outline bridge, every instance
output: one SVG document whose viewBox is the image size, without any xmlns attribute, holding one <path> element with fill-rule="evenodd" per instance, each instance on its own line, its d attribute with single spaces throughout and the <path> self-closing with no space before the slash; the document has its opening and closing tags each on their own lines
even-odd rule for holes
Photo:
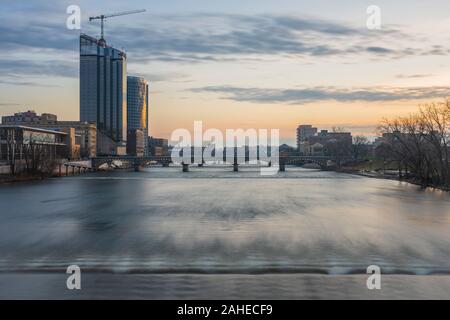
<svg viewBox="0 0 450 320">
<path fill-rule="evenodd" d="M 232 165 L 234 171 L 238 171 L 238 166 L 241 164 L 249 164 L 251 160 L 257 160 L 259 166 L 267 166 L 278 165 L 280 170 L 281 171 L 285 171 L 285 165 L 300 165 L 308 163 L 314 163 L 318 165 L 323 169 L 329 167 L 329 161 L 335 161 L 335 158 L 330 156 L 279 156 L 278 163 L 272 162 L 271 160 L 261 159 L 258 156 L 257 159 L 250 159 L 248 155 L 244 156 L 237 156 L 236 153 L 232 161 L 227 160 L 225 154 L 221 160 L 223 164 L 228 164 Z M 127 163 L 131 167 L 138 171 L 143 167 L 155 164 L 159 164 L 166 167 L 173 163 L 171 156 L 144 156 L 140 157 L 136 156 L 101 156 L 97 157 L 91 158 L 92 168 L 97 169 L 105 163 L 111 166 L 114 161 L 119 161 Z M 202 163 L 197 163 L 192 154 L 190 163 L 188 162 L 181 162 L 184 172 L 189 171 L 189 166 L 197 164 L 199 166 L 203 166 L 206 162 L 202 159 Z M 353 159 L 349 158 L 338 159 L 342 164 L 350 161 Z"/>
</svg>

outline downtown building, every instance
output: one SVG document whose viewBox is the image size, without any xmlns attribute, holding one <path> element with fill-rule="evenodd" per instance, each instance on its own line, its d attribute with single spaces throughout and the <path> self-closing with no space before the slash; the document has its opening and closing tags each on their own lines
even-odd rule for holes
<svg viewBox="0 0 450 320">
<path fill-rule="evenodd" d="M 127 127 L 128 131 L 127 144 L 127 154 L 136 156 L 149 155 L 148 136 L 148 125 L 149 89 L 148 83 L 143 77 L 127 76 Z"/>
<path fill-rule="evenodd" d="M 82 33 L 80 36 L 80 121 L 97 124 L 97 155 L 122 155 L 126 153 L 127 128 L 127 63 L 126 54 L 122 51 L 107 45 L 103 39 L 98 40 Z"/>
<path fill-rule="evenodd" d="M 68 158 L 75 159 L 80 158 L 85 159 L 97 156 L 96 155 L 97 137 L 97 129 L 94 123 L 75 121 L 59 121 L 57 115 L 48 113 L 37 114 L 35 111 L 29 110 L 28 111 L 15 113 L 12 115 L 6 116 L 2 116 L 2 126 L 8 125 L 13 126 L 27 127 L 37 129 L 37 128 L 63 132 L 67 132 L 69 140 L 68 140 L 67 144 L 72 151 L 68 152 Z"/>
<path fill-rule="evenodd" d="M 308 144 L 307 142 L 309 138 L 316 135 L 318 131 L 318 129 L 317 128 L 312 126 L 313 125 L 308 125 L 302 124 L 297 127 L 296 132 L 297 149 L 300 154 L 304 154 L 305 152 L 305 148 Z"/>
<path fill-rule="evenodd" d="M 319 130 L 311 125 L 298 125 L 297 132 L 297 151 L 300 155 L 309 156 L 332 156 L 330 155 L 348 156 L 351 154 L 353 138 L 350 132 L 330 132 L 327 130 Z"/>
<path fill-rule="evenodd" d="M 169 148 L 168 139 L 161 138 L 149 137 L 148 142 L 149 154 L 153 155 L 154 156 L 164 156 L 169 154 Z"/>
</svg>

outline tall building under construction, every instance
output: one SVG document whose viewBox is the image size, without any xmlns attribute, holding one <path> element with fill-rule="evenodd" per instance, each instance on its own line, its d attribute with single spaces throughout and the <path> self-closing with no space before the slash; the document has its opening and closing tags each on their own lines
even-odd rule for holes
<svg viewBox="0 0 450 320">
<path fill-rule="evenodd" d="M 127 133 L 127 63 L 126 54 L 122 51 L 107 45 L 103 39 L 98 40 L 82 33 L 80 36 L 80 120 L 97 124 L 98 136 L 98 146 L 100 154 L 121 154 L 125 148 Z"/>
</svg>

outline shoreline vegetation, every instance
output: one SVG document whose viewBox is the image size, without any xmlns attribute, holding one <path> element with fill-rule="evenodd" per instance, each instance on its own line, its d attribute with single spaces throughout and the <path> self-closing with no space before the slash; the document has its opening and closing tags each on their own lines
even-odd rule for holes
<svg viewBox="0 0 450 320">
<path fill-rule="evenodd" d="M 412 184 L 417 186 L 424 190 L 428 188 L 448 192 L 450 192 L 450 188 L 434 185 L 423 185 L 420 180 L 414 178 L 408 177 L 399 177 L 398 172 L 392 172 L 395 170 L 388 170 L 386 173 L 377 171 L 373 171 L 361 170 L 350 167 L 345 167 L 347 168 L 343 168 L 335 170 L 334 171 L 348 174 L 352 174 L 369 178 L 392 180 L 400 182 L 404 182 Z"/>
<path fill-rule="evenodd" d="M 382 159 L 382 170 L 386 173 L 386 166 L 394 167 L 398 172 L 398 179 L 420 185 L 424 188 L 428 186 L 445 190 L 450 190 L 450 98 L 443 102 L 420 105 L 418 112 L 406 116 L 383 120 L 378 129 L 382 138 L 381 142 L 375 150 L 375 156 Z"/>
<path fill-rule="evenodd" d="M 450 188 L 446 187 L 428 184 L 429 185 L 423 185 L 419 179 L 411 177 L 402 176 L 400 177 L 397 169 L 390 168 L 384 170 L 380 168 L 370 171 L 368 167 L 373 165 L 373 161 L 369 165 L 361 164 L 353 166 L 344 166 L 340 168 L 331 169 L 325 171 L 334 171 L 340 173 L 351 174 L 370 178 L 392 180 L 402 182 L 406 182 L 421 187 L 421 189 L 425 189 L 430 188 L 443 191 L 450 192 Z M 19 175 L 0 175 L 0 184 L 6 184 L 41 181 L 51 178 L 59 178 L 64 177 L 56 174 L 50 175 L 41 175 L 21 174 Z M 304 168 L 309 169 L 316 170 L 316 168 L 308 168 L 307 166 Z M 117 168 L 121 170 L 129 170 L 127 169 Z M 102 172 L 106 172 L 109 170 L 105 170 Z"/>
</svg>

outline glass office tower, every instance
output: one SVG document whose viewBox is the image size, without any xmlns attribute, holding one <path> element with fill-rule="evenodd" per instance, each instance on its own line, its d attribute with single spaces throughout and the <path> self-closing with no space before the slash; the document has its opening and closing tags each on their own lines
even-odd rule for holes
<svg viewBox="0 0 450 320">
<path fill-rule="evenodd" d="M 142 130 L 144 134 L 144 155 L 148 155 L 148 98 L 149 94 L 148 87 L 148 83 L 143 77 L 127 76 L 127 126 L 129 131 Z"/>
<path fill-rule="evenodd" d="M 93 38 L 82 33 L 80 36 L 80 120 L 97 123 L 97 129 L 116 142 L 125 142 L 127 134 L 127 95 L 126 66 L 126 54 L 122 51 L 106 45 L 105 41 Z"/>
</svg>

